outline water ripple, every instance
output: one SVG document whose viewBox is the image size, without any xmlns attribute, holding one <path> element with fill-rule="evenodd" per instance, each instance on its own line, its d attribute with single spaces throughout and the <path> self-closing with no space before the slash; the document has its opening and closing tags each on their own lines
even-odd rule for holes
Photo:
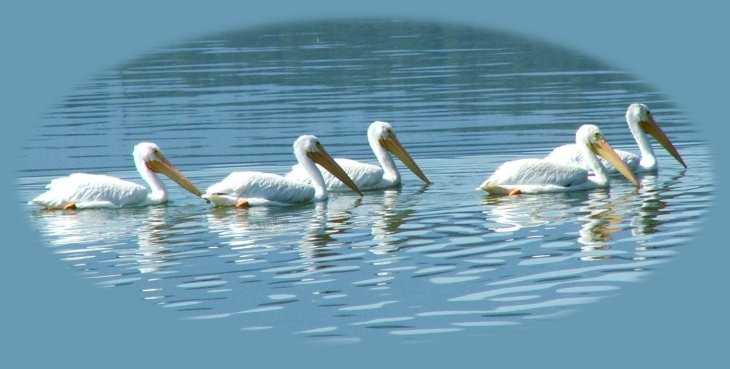
<svg viewBox="0 0 730 369">
<path fill-rule="evenodd" d="M 626 284 L 643 282 L 669 260 L 682 257 L 682 248 L 698 231 L 713 201 L 712 156 L 688 117 L 665 98 L 631 76 L 583 57 L 516 37 L 466 29 L 401 22 L 376 23 L 342 21 L 225 34 L 169 47 L 102 73 L 81 85 L 43 116 L 38 128 L 24 144 L 17 187 L 20 207 L 39 193 L 52 178 L 77 171 L 104 173 L 141 183 L 128 154 L 137 141 L 155 140 L 180 170 L 202 189 L 234 171 L 249 170 L 286 173 L 295 162 L 290 143 L 299 135 L 316 133 L 334 156 L 376 162 L 365 136 L 367 125 L 375 119 L 391 121 L 401 142 L 434 184 L 425 185 L 401 164 L 402 187 L 368 192 L 362 197 L 348 193 L 333 193 L 326 202 L 280 209 L 213 209 L 169 181 L 169 204 L 144 208 L 51 212 L 28 207 L 27 215 L 55 258 L 98 287 L 130 295 L 190 320 L 225 320 L 245 334 L 293 335 L 322 344 L 348 344 L 394 336 L 410 341 L 510 327 L 539 319 L 555 319 L 620 293 Z M 646 101 L 691 168 L 684 170 L 662 149 L 656 151 L 661 171 L 638 176 L 643 188 L 637 192 L 627 181 L 612 178 L 610 189 L 536 196 L 490 196 L 474 188 L 505 160 L 544 156 L 555 146 L 572 141 L 576 127 L 586 121 L 596 122 L 615 148 L 637 151 L 622 119 L 627 103 Z"/>
</svg>

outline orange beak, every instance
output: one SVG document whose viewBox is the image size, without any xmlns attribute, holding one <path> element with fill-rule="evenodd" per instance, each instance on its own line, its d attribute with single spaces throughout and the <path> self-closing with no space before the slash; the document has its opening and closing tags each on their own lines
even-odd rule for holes
<svg viewBox="0 0 730 369">
<path fill-rule="evenodd" d="M 188 191 L 199 197 L 203 194 L 199 190 L 162 155 L 161 153 L 157 152 L 154 159 L 146 162 L 146 167 L 154 172 L 163 174 L 165 175 L 174 181 L 179 185 Z"/>
<path fill-rule="evenodd" d="M 328 171 L 346 185 L 361 196 L 363 196 L 362 192 L 354 182 L 327 152 L 322 146 L 319 152 L 307 152 L 308 157 Z"/>
<path fill-rule="evenodd" d="M 385 139 L 380 139 L 379 142 L 382 146 L 395 155 L 416 175 L 426 184 L 431 184 L 430 180 L 427 178 L 420 168 L 411 157 L 404 148 L 394 134 L 389 137 Z"/>
<path fill-rule="evenodd" d="M 637 188 L 641 188 L 641 185 L 627 166 L 620 158 L 613 148 L 602 138 L 596 143 L 592 143 L 590 147 L 592 151 L 606 159 L 610 164 L 614 166 L 617 170 L 629 180 L 636 185 Z"/>
<path fill-rule="evenodd" d="M 680 155 L 675 147 L 666 135 L 661 129 L 658 124 L 654 121 L 653 117 L 649 117 L 649 119 L 640 121 L 639 124 L 642 130 L 655 138 L 685 169 L 687 166 Z"/>
</svg>

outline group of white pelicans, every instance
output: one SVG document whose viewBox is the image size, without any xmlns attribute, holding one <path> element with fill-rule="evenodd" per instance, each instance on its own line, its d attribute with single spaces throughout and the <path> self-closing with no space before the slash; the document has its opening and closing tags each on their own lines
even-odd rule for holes
<svg viewBox="0 0 730 369">
<path fill-rule="evenodd" d="M 400 186 L 401 178 L 391 153 L 426 184 L 431 182 L 401 144 L 390 124 L 376 120 L 367 130 L 368 140 L 380 166 L 341 158 L 333 159 L 316 136 L 302 135 L 293 144 L 294 153 L 298 162 L 287 175 L 248 171 L 233 172 L 221 181 L 210 186 L 204 194 L 169 162 L 156 144 L 143 142 L 136 145 L 133 151 L 134 163 L 142 179 L 149 185 L 149 189 L 135 183 L 104 175 L 79 173 L 52 180 L 46 187 L 47 191 L 29 202 L 51 209 L 113 208 L 159 204 L 168 201 L 167 189 L 156 173 L 164 174 L 188 191 L 217 206 L 247 207 L 252 206 L 278 206 L 326 200 L 329 191 L 353 191 L 362 196 L 362 191 Z M 639 188 L 640 184 L 633 173 L 656 171 L 657 162 L 647 136 L 652 135 L 682 166 L 687 167 L 674 146 L 655 121 L 646 104 L 631 104 L 626 113 L 626 122 L 639 147 L 640 155 L 613 149 L 595 125 L 585 124 L 576 131 L 575 144 L 559 146 L 543 159 L 520 159 L 504 163 L 477 188 L 494 194 L 511 195 L 572 191 L 608 187 L 610 173 L 618 172 Z"/>
</svg>

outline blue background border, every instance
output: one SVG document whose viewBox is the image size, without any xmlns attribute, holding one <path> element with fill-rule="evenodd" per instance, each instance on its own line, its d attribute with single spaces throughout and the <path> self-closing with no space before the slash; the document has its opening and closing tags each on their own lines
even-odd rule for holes
<svg viewBox="0 0 730 369">
<path fill-rule="evenodd" d="M 136 58 L 159 47 L 214 32 L 298 20 L 369 16 L 455 23 L 515 33 L 577 51 L 640 77 L 685 110 L 710 141 L 715 157 L 720 159 L 728 132 L 725 109 L 727 104 L 729 15 L 725 6 L 696 1 L 679 4 L 608 1 L 597 4 L 574 1 L 513 1 L 506 5 L 452 0 L 435 3 L 369 0 L 346 5 L 336 1 L 268 1 L 265 5 L 211 0 L 194 4 L 171 1 L 127 1 L 108 4 L 91 1 L 29 1 L 0 5 L 0 102 L 2 157 L 3 249 L 0 267 L 2 367 L 145 367 L 296 366 L 339 367 L 444 367 L 448 366 L 571 367 L 713 367 L 727 365 L 728 299 L 728 244 L 724 239 L 722 212 L 728 197 L 721 192 L 727 166 L 716 166 L 716 202 L 699 235 L 680 250 L 680 255 L 653 277 L 572 316 L 511 330 L 481 340 L 456 338 L 436 345 L 403 345 L 388 347 L 373 345 L 339 346 L 293 345 L 286 342 L 248 341 L 233 327 L 182 321 L 156 307 L 93 286 L 70 271 L 43 247 L 17 207 L 14 176 L 16 155 L 29 128 L 39 121 L 43 113 L 69 93 L 73 86 L 119 63 Z"/>
</svg>

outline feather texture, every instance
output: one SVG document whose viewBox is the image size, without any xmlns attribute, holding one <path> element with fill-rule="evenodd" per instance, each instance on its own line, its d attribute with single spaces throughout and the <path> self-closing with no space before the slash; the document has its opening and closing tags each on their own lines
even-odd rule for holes
<svg viewBox="0 0 730 369">
<path fill-rule="evenodd" d="M 598 159 L 598 155 L 605 157 L 608 161 L 619 167 L 620 172 L 636 185 L 640 187 L 639 183 L 618 157 L 613 149 L 605 140 L 597 127 L 593 125 L 583 125 L 576 132 L 576 146 L 595 174 L 589 175 L 589 171 L 579 166 L 557 163 L 544 159 L 521 159 L 506 162 L 499 166 L 496 171 L 483 182 L 479 188 L 494 194 L 508 194 L 558 192 L 582 190 L 605 187 L 609 185 L 606 169 Z"/>
<path fill-rule="evenodd" d="M 348 176 L 357 184 L 360 189 L 365 190 L 380 188 L 393 184 L 383 181 L 384 171 L 380 166 L 364 163 L 349 159 L 343 158 L 335 158 L 336 163 L 341 166 Z M 322 174 L 328 190 L 337 191 L 349 191 L 348 187 L 338 179 L 319 165 L 316 166 Z M 309 176 L 300 164 L 292 165 L 292 170 L 286 174 L 286 178 L 299 182 L 312 183 Z"/>
<path fill-rule="evenodd" d="M 322 144 L 314 135 L 303 135 L 296 139 L 293 145 L 294 153 L 300 166 L 310 180 L 310 183 L 300 181 L 274 174 L 250 171 L 234 172 L 230 174 L 220 182 L 210 186 L 202 197 L 212 202 L 218 206 L 231 206 L 242 207 L 264 205 L 286 205 L 322 201 L 328 197 L 327 189 L 320 168 L 326 168 L 325 172 L 332 171 L 341 181 L 349 183 L 352 190 L 362 195 L 357 187 L 327 152 Z M 323 166 L 319 168 L 315 163 L 319 163 Z"/>
<path fill-rule="evenodd" d="M 592 173 L 592 169 L 581 153 L 576 144 L 566 144 L 553 149 L 544 159 L 551 162 L 580 167 Z M 639 164 L 641 159 L 637 154 L 622 150 L 615 150 L 616 153 L 632 172 L 636 172 L 639 171 Z M 606 160 L 599 156 L 601 163 L 606 169 L 609 174 L 619 174 L 618 170 Z"/>
<path fill-rule="evenodd" d="M 75 173 L 68 176 L 54 179 L 46 186 L 47 191 L 33 199 L 31 203 L 48 208 L 62 208 L 70 203 L 74 203 L 77 208 L 89 208 L 93 207 L 114 208 L 146 203 L 147 197 L 147 190 L 144 186 L 117 178 L 105 175 L 79 173 Z"/>
<path fill-rule="evenodd" d="M 520 159 L 503 163 L 486 181 L 493 184 L 509 185 L 513 184 L 528 185 L 543 185 L 548 184 L 566 187 L 585 182 L 588 177 L 588 172 L 579 167 L 559 164 L 539 159 Z"/>
<path fill-rule="evenodd" d="M 276 174 L 248 171 L 232 172 L 220 182 L 212 185 L 206 190 L 206 198 L 218 206 L 233 206 L 240 199 L 245 199 L 251 205 L 284 205 L 311 202 L 316 190 L 310 185 L 306 183 L 292 180 Z"/>
<path fill-rule="evenodd" d="M 30 201 L 29 204 L 37 204 L 49 209 L 84 208 L 115 208 L 127 206 L 137 206 L 163 203 L 167 201 L 167 190 L 156 173 L 162 173 L 190 192 L 197 196 L 201 194 L 199 190 L 163 156 L 157 144 L 146 142 L 142 142 L 135 145 L 132 154 L 137 171 L 142 178 L 150 187 L 151 193 L 145 187 L 135 183 L 106 175 L 79 173 L 75 173 L 65 177 L 54 179 L 46 186 L 47 191 Z"/>
<path fill-rule="evenodd" d="M 639 155 L 626 151 L 614 150 L 620 159 L 632 173 L 653 172 L 658 169 L 657 160 L 647 135 L 654 137 L 660 145 L 670 153 L 684 168 L 688 167 L 676 148 L 654 119 L 648 107 L 643 104 L 633 103 L 627 109 L 625 117 L 629 129 L 639 149 Z M 592 170 L 585 157 L 580 151 L 576 144 L 567 144 L 554 149 L 545 159 L 553 162 L 579 166 L 587 170 Z M 619 172 L 617 168 L 601 158 L 601 162 L 610 174 Z"/>
<path fill-rule="evenodd" d="M 423 181 L 428 184 L 430 182 L 420 168 L 410 156 L 397 138 L 394 131 L 389 123 L 375 120 L 368 128 L 367 134 L 368 142 L 377 160 L 379 165 L 374 165 L 348 159 L 340 158 L 334 159 L 352 181 L 362 190 L 381 189 L 401 185 L 401 176 L 390 153 L 397 157 L 415 174 Z M 333 191 L 346 191 L 349 187 L 329 173 L 322 171 L 320 166 L 327 189 Z M 309 182 L 311 177 L 300 163 L 292 167 L 291 171 L 285 176 L 298 181 Z"/>
</svg>

